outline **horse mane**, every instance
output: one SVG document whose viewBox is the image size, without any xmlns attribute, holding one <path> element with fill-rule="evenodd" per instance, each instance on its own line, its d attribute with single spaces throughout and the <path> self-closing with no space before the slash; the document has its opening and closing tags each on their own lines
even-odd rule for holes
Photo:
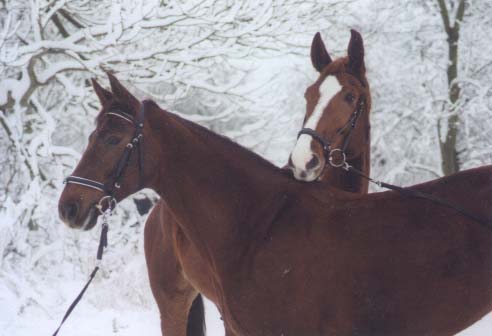
<svg viewBox="0 0 492 336">
<path fill-rule="evenodd" d="M 244 153 L 243 158 L 249 162 L 256 164 L 269 171 L 274 175 L 281 179 L 286 185 L 287 189 L 306 192 L 314 197 L 324 203 L 329 203 L 336 199 L 344 200 L 347 199 L 357 199 L 362 196 L 334 188 L 328 183 L 318 181 L 307 183 L 299 181 L 293 178 L 291 172 L 276 166 L 258 154 L 244 147 L 225 136 L 216 133 L 210 130 L 205 127 L 159 107 L 157 103 L 150 99 L 146 99 L 142 103 L 148 105 L 148 107 L 158 109 L 159 113 L 164 113 L 170 116 L 179 123 L 185 126 L 187 129 L 196 134 L 203 140 L 212 142 L 221 145 L 214 148 L 222 148 L 223 153 L 220 154 L 227 158 L 228 153 L 235 152 Z M 288 185 L 294 188 L 289 188 Z"/>
<path fill-rule="evenodd" d="M 150 99 L 146 99 L 142 103 L 152 108 L 158 109 L 162 113 L 166 113 L 183 125 L 192 132 L 198 135 L 205 140 L 220 144 L 228 152 L 232 152 L 236 153 L 241 152 L 245 154 L 249 160 L 272 172 L 286 177 L 286 172 L 261 156 L 247 148 L 244 147 L 225 136 L 218 134 L 207 128 L 192 121 L 186 119 L 176 114 L 160 108 L 157 103 Z"/>
</svg>

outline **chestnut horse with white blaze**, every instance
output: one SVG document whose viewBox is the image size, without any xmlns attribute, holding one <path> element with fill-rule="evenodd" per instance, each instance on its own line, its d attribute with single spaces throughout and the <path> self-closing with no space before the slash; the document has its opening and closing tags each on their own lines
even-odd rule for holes
<svg viewBox="0 0 492 336">
<path fill-rule="evenodd" d="M 318 182 L 308 183 L 298 182 L 256 154 L 194 123 L 161 109 L 152 101 L 138 101 L 112 76 L 112 96 L 103 105 L 87 148 L 73 174 L 106 185 L 113 185 L 113 176 L 120 175 L 120 186 L 111 193 L 119 201 L 144 187 L 154 189 L 165 202 L 176 224 L 175 250 L 184 268 L 194 263 L 197 254 L 201 257 L 201 267 L 206 268 L 208 294 L 217 304 L 230 331 L 237 335 L 353 335 L 452 335 L 467 327 L 492 310 L 492 233 L 490 229 L 450 209 L 425 200 L 407 197 L 393 191 L 363 195 L 345 192 Z M 491 219 L 492 166 L 484 166 L 411 187 L 448 200 L 483 218 Z M 89 229 L 96 224 L 98 213 L 92 209 L 106 193 L 69 182 L 59 200 L 60 217 L 71 227 Z M 130 156 L 123 174 L 114 174 L 121 156 L 136 138 L 143 138 L 142 157 Z M 186 273 L 188 280 L 199 288 L 203 283 L 202 277 Z"/>
<path fill-rule="evenodd" d="M 307 106 L 303 129 L 300 133 L 296 144 L 290 156 L 288 167 L 291 169 L 296 179 L 306 181 L 320 180 L 342 190 L 359 193 L 368 193 L 368 181 L 337 166 L 337 162 L 344 159 L 340 155 L 346 156 L 346 162 L 369 177 L 370 161 L 370 127 L 369 114 L 371 106 L 371 99 L 369 86 L 365 73 L 363 40 L 358 32 L 351 30 L 351 37 L 348 47 L 348 56 L 332 61 L 318 32 L 315 36 L 311 48 L 311 59 L 314 67 L 320 74 L 319 79 L 306 90 L 305 95 Z M 330 162 L 327 153 L 332 153 L 334 161 Z"/>
</svg>

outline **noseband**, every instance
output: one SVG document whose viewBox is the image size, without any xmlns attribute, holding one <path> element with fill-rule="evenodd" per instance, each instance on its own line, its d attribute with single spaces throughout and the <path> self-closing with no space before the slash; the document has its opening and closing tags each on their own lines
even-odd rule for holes
<svg viewBox="0 0 492 336">
<path fill-rule="evenodd" d="M 323 137 L 314 130 L 309 128 L 302 128 L 298 134 L 298 138 L 304 134 L 310 136 L 321 145 L 325 159 L 332 167 L 339 168 L 341 167 L 346 168 L 348 165 L 346 161 L 346 152 L 350 139 L 352 133 L 361 114 L 365 111 L 366 101 L 365 96 L 361 96 L 358 102 L 357 108 L 351 115 L 345 124 L 337 131 L 335 139 L 342 136 L 342 133 L 348 128 L 350 128 L 341 148 L 331 148 L 331 142 Z M 335 153 L 339 153 L 341 155 L 341 159 L 337 160 L 333 158 Z M 324 168 L 320 175 L 324 172 Z"/>
<path fill-rule="evenodd" d="M 108 208 L 112 209 L 116 206 L 115 191 L 121 187 L 121 181 L 134 149 L 138 150 L 139 189 L 143 187 L 143 128 L 145 113 L 144 104 L 142 104 L 140 111 L 136 119 L 121 111 L 111 111 L 107 113 L 107 115 L 116 116 L 132 124 L 135 130 L 132 138 L 130 142 L 126 144 L 125 148 L 113 172 L 109 183 L 104 183 L 90 179 L 73 175 L 67 177 L 64 181 L 64 183 L 81 185 L 87 187 L 103 192 L 105 194 L 96 206 L 103 213 L 103 204 L 106 200 L 108 203 Z"/>
</svg>

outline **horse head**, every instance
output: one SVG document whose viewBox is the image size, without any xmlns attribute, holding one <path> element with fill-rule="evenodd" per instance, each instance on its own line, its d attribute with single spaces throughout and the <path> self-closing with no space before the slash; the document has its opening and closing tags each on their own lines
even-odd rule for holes
<svg viewBox="0 0 492 336">
<path fill-rule="evenodd" d="M 62 192 L 59 202 L 59 215 L 63 222 L 73 228 L 88 230 L 95 226 L 98 216 L 108 207 L 112 207 L 115 203 L 145 186 L 145 180 L 158 160 L 150 160 L 144 164 L 143 143 L 148 126 L 144 116 L 143 104 L 135 97 L 120 83 L 116 77 L 108 73 L 111 91 L 105 89 L 92 79 L 93 87 L 100 101 L 102 107 L 96 119 L 96 127 L 89 137 L 88 145 L 80 161 L 71 176 L 66 179 L 67 184 Z M 152 146 L 152 139 L 146 138 L 145 147 Z"/>
<path fill-rule="evenodd" d="M 330 173 L 329 169 L 324 169 L 331 157 L 333 165 L 338 165 L 335 161 L 343 163 L 345 156 L 347 160 L 361 155 L 363 151 L 369 151 L 369 123 L 370 97 L 369 86 L 365 75 L 364 52 L 363 39 L 357 31 L 351 29 L 351 37 L 348 47 L 348 56 L 332 60 L 328 53 L 319 33 L 314 36 L 311 48 L 311 60 L 314 67 L 319 73 L 318 79 L 305 90 L 306 112 L 303 124 L 303 129 L 299 134 L 298 139 L 290 156 L 288 165 L 297 180 L 312 181 L 323 178 Z"/>
</svg>

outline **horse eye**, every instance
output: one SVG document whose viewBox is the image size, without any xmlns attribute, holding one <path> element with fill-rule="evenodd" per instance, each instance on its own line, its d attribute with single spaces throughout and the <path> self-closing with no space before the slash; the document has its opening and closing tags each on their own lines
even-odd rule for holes
<svg viewBox="0 0 492 336">
<path fill-rule="evenodd" d="M 109 136 L 104 139 L 104 143 L 108 145 L 116 145 L 120 143 L 121 139 L 121 138 L 114 136 Z"/>
<path fill-rule="evenodd" d="M 346 93 L 345 100 L 346 102 L 350 104 L 351 104 L 355 101 L 355 97 L 352 93 L 348 93 L 347 95 Z"/>
</svg>

